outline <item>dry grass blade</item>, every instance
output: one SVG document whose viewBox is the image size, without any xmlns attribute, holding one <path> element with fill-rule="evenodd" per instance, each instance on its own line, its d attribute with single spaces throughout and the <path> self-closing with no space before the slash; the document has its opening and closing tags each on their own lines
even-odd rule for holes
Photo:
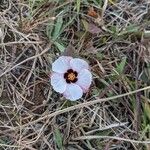
<svg viewBox="0 0 150 150">
<path fill-rule="evenodd" d="M 123 94 L 107 98 L 102 99 L 98 99 L 93 101 L 86 102 L 72 106 L 61 110 L 55 111 L 55 112 L 44 116 L 39 118 L 39 119 L 32 121 L 27 124 L 25 124 L 21 126 L 20 127 L 23 128 L 27 126 L 32 125 L 43 120 L 48 118 L 49 119 L 53 117 L 56 117 L 58 115 L 71 111 L 78 109 L 79 109 L 92 105 L 99 103 L 105 102 L 116 99 L 121 98 L 125 96 L 128 96 L 136 93 L 141 91 L 148 90 L 150 89 L 150 86 L 147 87 L 133 91 Z M 13 129 L 13 127 L 9 130 L 16 130 L 18 127 L 16 128 L 15 126 Z"/>
<path fill-rule="evenodd" d="M 150 144 L 150 141 L 141 141 L 129 139 L 122 138 L 113 136 L 80 136 L 82 137 L 78 137 L 73 140 L 86 140 L 99 139 L 111 139 L 115 140 L 128 142 L 132 143 L 143 144 Z"/>
<path fill-rule="evenodd" d="M 18 66 L 30 60 L 37 58 L 45 53 L 49 51 L 50 47 L 50 44 L 48 47 L 39 54 L 37 54 L 34 56 L 30 57 L 25 60 L 24 60 L 21 62 L 15 65 L 10 68 L 9 68 L 2 73 L 1 72 L 0 77 L 2 77 L 4 75 Z"/>
</svg>

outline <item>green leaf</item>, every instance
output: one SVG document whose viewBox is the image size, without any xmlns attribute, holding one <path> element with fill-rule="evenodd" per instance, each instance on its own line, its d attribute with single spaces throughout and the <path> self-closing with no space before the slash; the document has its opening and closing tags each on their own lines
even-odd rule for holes
<svg viewBox="0 0 150 150">
<path fill-rule="evenodd" d="M 46 34 L 50 40 L 52 37 L 52 35 L 54 27 L 53 23 L 49 23 L 46 28 Z"/>
<path fill-rule="evenodd" d="M 80 2 L 80 0 L 75 1 L 77 2 L 77 13 L 81 12 L 80 11 L 81 0 Z"/>
<path fill-rule="evenodd" d="M 110 29 L 109 30 L 114 34 L 115 34 L 119 31 L 117 31 L 117 27 L 116 26 L 112 26 L 108 28 Z"/>
<path fill-rule="evenodd" d="M 144 105 L 144 112 L 149 119 L 150 121 L 150 105 L 147 101 Z"/>
<path fill-rule="evenodd" d="M 138 32 L 139 29 L 140 28 L 134 25 L 130 25 L 132 26 L 128 26 L 126 29 L 127 32 L 130 33 L 134 32 Z"/>
<path fill-rule="evenodd" d="M 59 150 L 63 150 L 63 143 L 62 136 L 59 130 L 57 129 L 55 129 L 54 135 L 56 144 Z"/>
<path fill-rule="evenodd" d="M 85 20 L 81 19 L 83 20 L 81 20 L 86 31 L 88 31 L 89 25 L 89 23 Z"/>
<path fill-rule="evenodd" d="M 56 40 L 57 39 L 59 35 L 63 24 L 63 19 L 61 15 L 59 18 L 58 16 L 58 20 L 57 18 L 56 23 L 52 37 L 53 37 L 53 40 Z"/>
<path fill-rule="evenodd" d="M 61 44 L 55 41 L 54 43 L 57 48 L 58 48 L 60 52 L 64 52 L 65 51 L 65 47 Z"/>
<path fill-rule="evenodd" d="M 139 27 L 134 25 L 129 25 L 131 26 L 126 27 L 123 31 L 118 34 L 121 35 L 132 33 L 139 33 L 140 31 L 139 32 Z"/>
<path fill-rule="evenodd" d="M 122 74 L 123 73 L 126 62 L 126 57 L 124 57 L 121 62 L 117 65 L 116 71 L 120 74 Z"/>
<path fill-rule="evenodd" d="M 101 0 L 93 0 L 94 4 L 98 7 L 101 8 L 103 3 L 103 1 Z"/>
</svg>

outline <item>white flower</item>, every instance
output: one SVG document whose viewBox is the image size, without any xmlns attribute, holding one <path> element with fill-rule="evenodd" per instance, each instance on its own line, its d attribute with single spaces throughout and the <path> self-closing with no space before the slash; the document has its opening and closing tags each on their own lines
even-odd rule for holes
<svg viewBox="0 0 150 150">
<path fill-rule="evenodd" d="M 78 58 L 74 58 L 67 56 L 62 56 L 57 59 L 57 61 L 56 59 L 52 65 L 52 70 L 53 72 L 51 76 L 51 84 L 53 88 L 56 92 L 62 93 L 64 97 L 70 100 L 74 101 L 81 98 L 83 94 L 84 93 L 88 90 L 91 84 L 92 80 L 92 75 L 90 71 L 89 70 L 89 66 L 87 62 L 83 60 Z"/>
</svg>

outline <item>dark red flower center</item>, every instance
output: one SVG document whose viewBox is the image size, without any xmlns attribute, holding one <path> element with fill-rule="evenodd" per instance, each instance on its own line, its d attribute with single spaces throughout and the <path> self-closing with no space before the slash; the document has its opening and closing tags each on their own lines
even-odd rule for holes
<svg viewBox="0 0 150 150">
<path fill-rule="evenodd" d="M 67 70 L 68 71 L 64 74 L 64 78 L 65 78 L 67 83 L 75 83 L 78 79 L 77 80 L 78 73 L 77 72 L 72 70 L 73 69 L 71 69 Z"/>
</svg>

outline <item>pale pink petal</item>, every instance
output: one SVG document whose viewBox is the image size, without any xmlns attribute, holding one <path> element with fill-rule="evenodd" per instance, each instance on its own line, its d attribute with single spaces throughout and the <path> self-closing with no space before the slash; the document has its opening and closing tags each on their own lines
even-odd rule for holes
<svg viewBox="0 0 150 150">
<path fill-rule="evenodd" d="M 56 92 L 63 93 L 66 89 L 67 84 L 63 76 L 63 74 L 53 73 L 51 77 L 51 84 L 53 88 Z"/>
<path fill-rule="evenodd" d="M 71 60 L 70 63 L 71 68 L 76 71 L 79 72 L 83 69 L 89 69 L 89 66 L 87 62 L 83 60 L 78 58 L 75 58 Z"/>
<path fill-rule="evenodd" d="M 69 68 L 70 70 L 70 62 L 72 59 L 72 57 L 64 56 L 59 57 L 57 60 L 56 59 L 52 65 L 52 69 L 54 72 L 61 73 L 65 73 Z"/>
<path fill-rule="evenodd" d="M 89 88 L 91 84 L 92 80 L 92 75 L 90 71 L 86 69 L 83 69 L 78 75 L 78 79 L 76 83 L 78 85 L 82 88 L 85 93 Z"/>
<path fill-rule="evenodd" d="M 74 84 L 67 84 L 66 90 L 63 94 L 65 98 L 70 100 L 73 101 L 77 100 L 81 98 L 83 94 L 83 91 L 78 85 Z"/>
</svg>

